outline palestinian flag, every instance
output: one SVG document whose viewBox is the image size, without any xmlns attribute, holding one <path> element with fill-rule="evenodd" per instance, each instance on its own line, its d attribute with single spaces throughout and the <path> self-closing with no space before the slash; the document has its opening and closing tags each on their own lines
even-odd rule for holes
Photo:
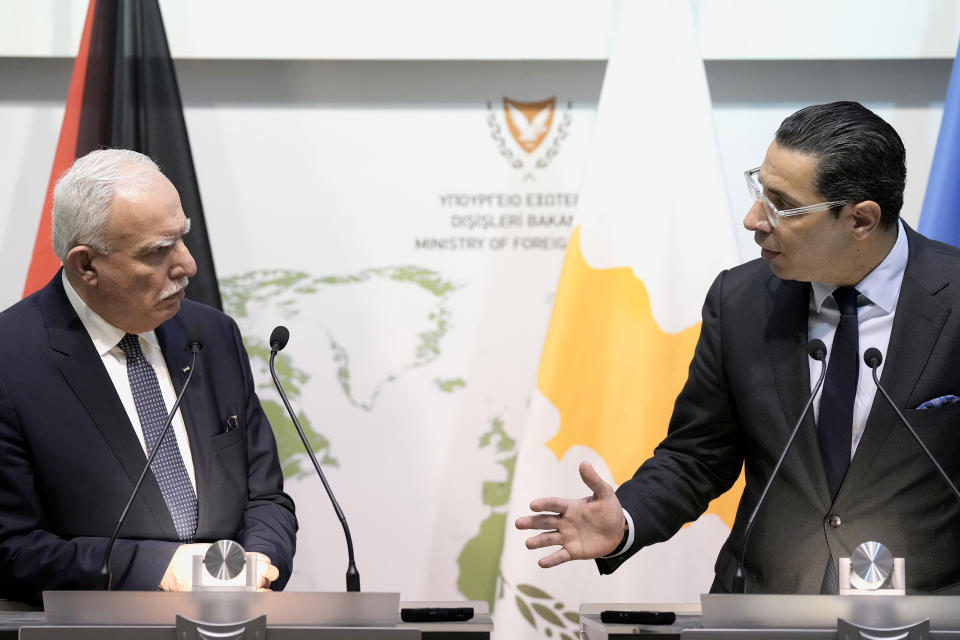
<svg viewBox="0 0 960 640">
<path fill-rule="evenodd" d="M 53 188 L 60 175 L 70 167 L 75 159 L 97 148 L 125 148 L 138 151 L 154 159 L 179 191 L 184 212 L 191 220 L 191 231 L 184 239 L 196 262 L 199 271 L 187 289 L 187 297 L 220 309 L 222 305 L 185 123 L 178 85 L 157 0 L 90 0 L 80 47 L 74 67 L 56 153 L 24 290 L 24 297 L 44 286 L 61 266 L 52 249 L 50 233 Z"/>
</svg>

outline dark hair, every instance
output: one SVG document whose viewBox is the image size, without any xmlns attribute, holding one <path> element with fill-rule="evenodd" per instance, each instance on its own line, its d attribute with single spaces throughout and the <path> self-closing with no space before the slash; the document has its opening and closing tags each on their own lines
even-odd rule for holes
<svg viewBox="0 0 960 640">
<path fill-rule="evenodd" d="M 902 206 L 906 175 L 905 150 L 902 141 L 891 125 L 857 102 L 843 101 L 803 108 L 786 118 L 776 132 L 775 143 L 786 149 L 810 155 L 818 159 L 813 185 L 828 201 L 841 200 L 849 202 L 875 201 L 881 209 L 880 227 L 887 228 L 896 223 Z M 834 215 L 839 215 L 839 209 L 833 209 Z"/>
</svg>

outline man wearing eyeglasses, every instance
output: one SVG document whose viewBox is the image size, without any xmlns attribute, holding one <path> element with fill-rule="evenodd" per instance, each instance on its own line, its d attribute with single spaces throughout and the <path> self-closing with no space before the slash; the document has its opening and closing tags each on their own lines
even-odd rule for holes
<svg viewBox="0 0 960 640">
<path fill-rule="evenodd" d="M 760 166 L 744 174 L 753 203 L 743 221 L 761 249 L 761 258 L 719 274 L 705 300 L 701 333 L 687 381 L 676 402 L 667 437 L 630 480 L 614 491 L 586 461 L 580 473 L 593 494 L 586 499 L 541 498 L 530 503 L 535 515 L 518 518 L 517 528 L 544 530 L 527 541 L 527 548 L 561 547 L 538 561 L 545 568 L 575 559 L 596 558 L 601 573 L 610 573 L 642 547 L 666 540 L 705 510 L 709 501 L 728 490 L 745 466 L 746 485 L 732 530 L 717 559 L 712 592 L 732 591 L 740 563 L 747 593 L 837 593 L 839 558 L 848 557 L 859 544 L 876 539 L 906 562 L 906 590 L 923 593 L 960 591 L 960 506 L 935 467 L 877 391 L 863 353 L 872 346 L 884 354 L 880 380 L 951 477 L 960 475 L 960 310 L 960 253 L 957 249 L 920 236 L 899 219 L 906 173 L 903 143 L 890 125 L 856 102 L 839 102 L 803 108 L 783 121 Z M 825 380 L 759 511 L 744 552 L 744 529 L 822 371 L 827 366 Z M 829 350 L 824 365 L 807 356 L 807 342 L 820 338 Z"/>
</svg>

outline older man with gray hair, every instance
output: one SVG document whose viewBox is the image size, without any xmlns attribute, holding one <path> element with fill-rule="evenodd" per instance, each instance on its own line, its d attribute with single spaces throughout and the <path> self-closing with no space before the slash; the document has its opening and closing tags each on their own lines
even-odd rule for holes
<svg viewBox="0 0 960 640">
<path fill-rule="evenodd" d="M 203 347 L 181 405 L 122 528 L 110 564 L 115 589 L 178 590 L 191 586 L 191 558 L 217 539 L 234 539 L 259 556 L 259 587 L 282 589 L 290 575 L 297 527 L 293 503 L 285 493 L 274 437 L 255 392 L 249 362 L 235 321 L 218 311 L 184 299 L 184 290 L 197 267 L 182 238 L 191 228 L 175 188 L 150 158 L 129 150 L 97 150 L 79 159 L 58 181 L 54 194 L 52 241 L 63 268 L 44 288 L 0 314 L 0 472 L 0 597 L 36 602 L 44 590 L 93 588 L 109 537 L 191 367 L 189 342 L 202 342 Z"/>
</svg>

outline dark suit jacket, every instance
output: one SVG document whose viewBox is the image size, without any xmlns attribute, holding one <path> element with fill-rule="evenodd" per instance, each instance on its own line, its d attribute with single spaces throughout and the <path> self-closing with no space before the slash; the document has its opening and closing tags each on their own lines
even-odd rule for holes
<svg viewBox="0 0 960 640">
<path fill-rule="evenodd" d="M 710 500 L 730 488 L 745 463 L 746 485 L 733 528 L 717 559 L 715 590 L 730 590 L 743 542 L 744 526 L 810 394 L 810 374 L 806 349 L 810 284 L 777 279 L 765 262 L 757 260 L 719 274 L 705 300 L 701 333 L 686 383 L 677 400 L 666 438 L 630 480 L 618 488 L 618 496 L 636 524 L 636 543 L 622 557 L 598 561 L 602 573 L 610 572 L 641 547 L 670 538 L 684 523 L 697 519 Z M 898 557 L 905 557 L 908 592 L 960 590 L 960 509 L 954 496 L 878 391 L 863 435 L 835 501 L 830 499 L 812 414 L 807 416 L 755 522 L 745 559 L 748 592 L 818 593 L 829 557 L 847 557 L 863 541 L 880 540 Z M 918 412 L 915 408 L 924 401 L 960 391 L 960 251 L 907 230 L 909 253 L 881 381 L 955 482 L 960 481 L 960 403 Z M 830 526 L 831 515 L 839 515 L 839 526 Z"/>
<path fill-rule="evenodd" d="M 67 298 L 58 274 L 46 287 L 0 314 L 0 597 L 36 602 L 44 589 L 91 589 L 111 532 L 147 459 L 97 351 Z M 290 576 L 297 524 L 292 500 L 285 494 L 274 437 L 256 395 L 248 359 L 236 324 L 226 314 L 185 299 L 177 316 L 157 328 L 156 333 L 175 388 L 181 389 L 192 357 L 187 346 L 187 332 L 192 329 L 204 344 L 181 408 L 191 446 L 199 505 L 197 541 L 236 539 L 248 550 L 266 553 L 281 573 L 273 588 L 281 589 Z M 123 527 L 111 558 L 114 589 L 156 589 L 178 543 L 174 525 L 155 478 L 149 473 Z M 224 425 L 230 416 L 236 416 L 237 427 L 229 431 Z"/>
</svg>

